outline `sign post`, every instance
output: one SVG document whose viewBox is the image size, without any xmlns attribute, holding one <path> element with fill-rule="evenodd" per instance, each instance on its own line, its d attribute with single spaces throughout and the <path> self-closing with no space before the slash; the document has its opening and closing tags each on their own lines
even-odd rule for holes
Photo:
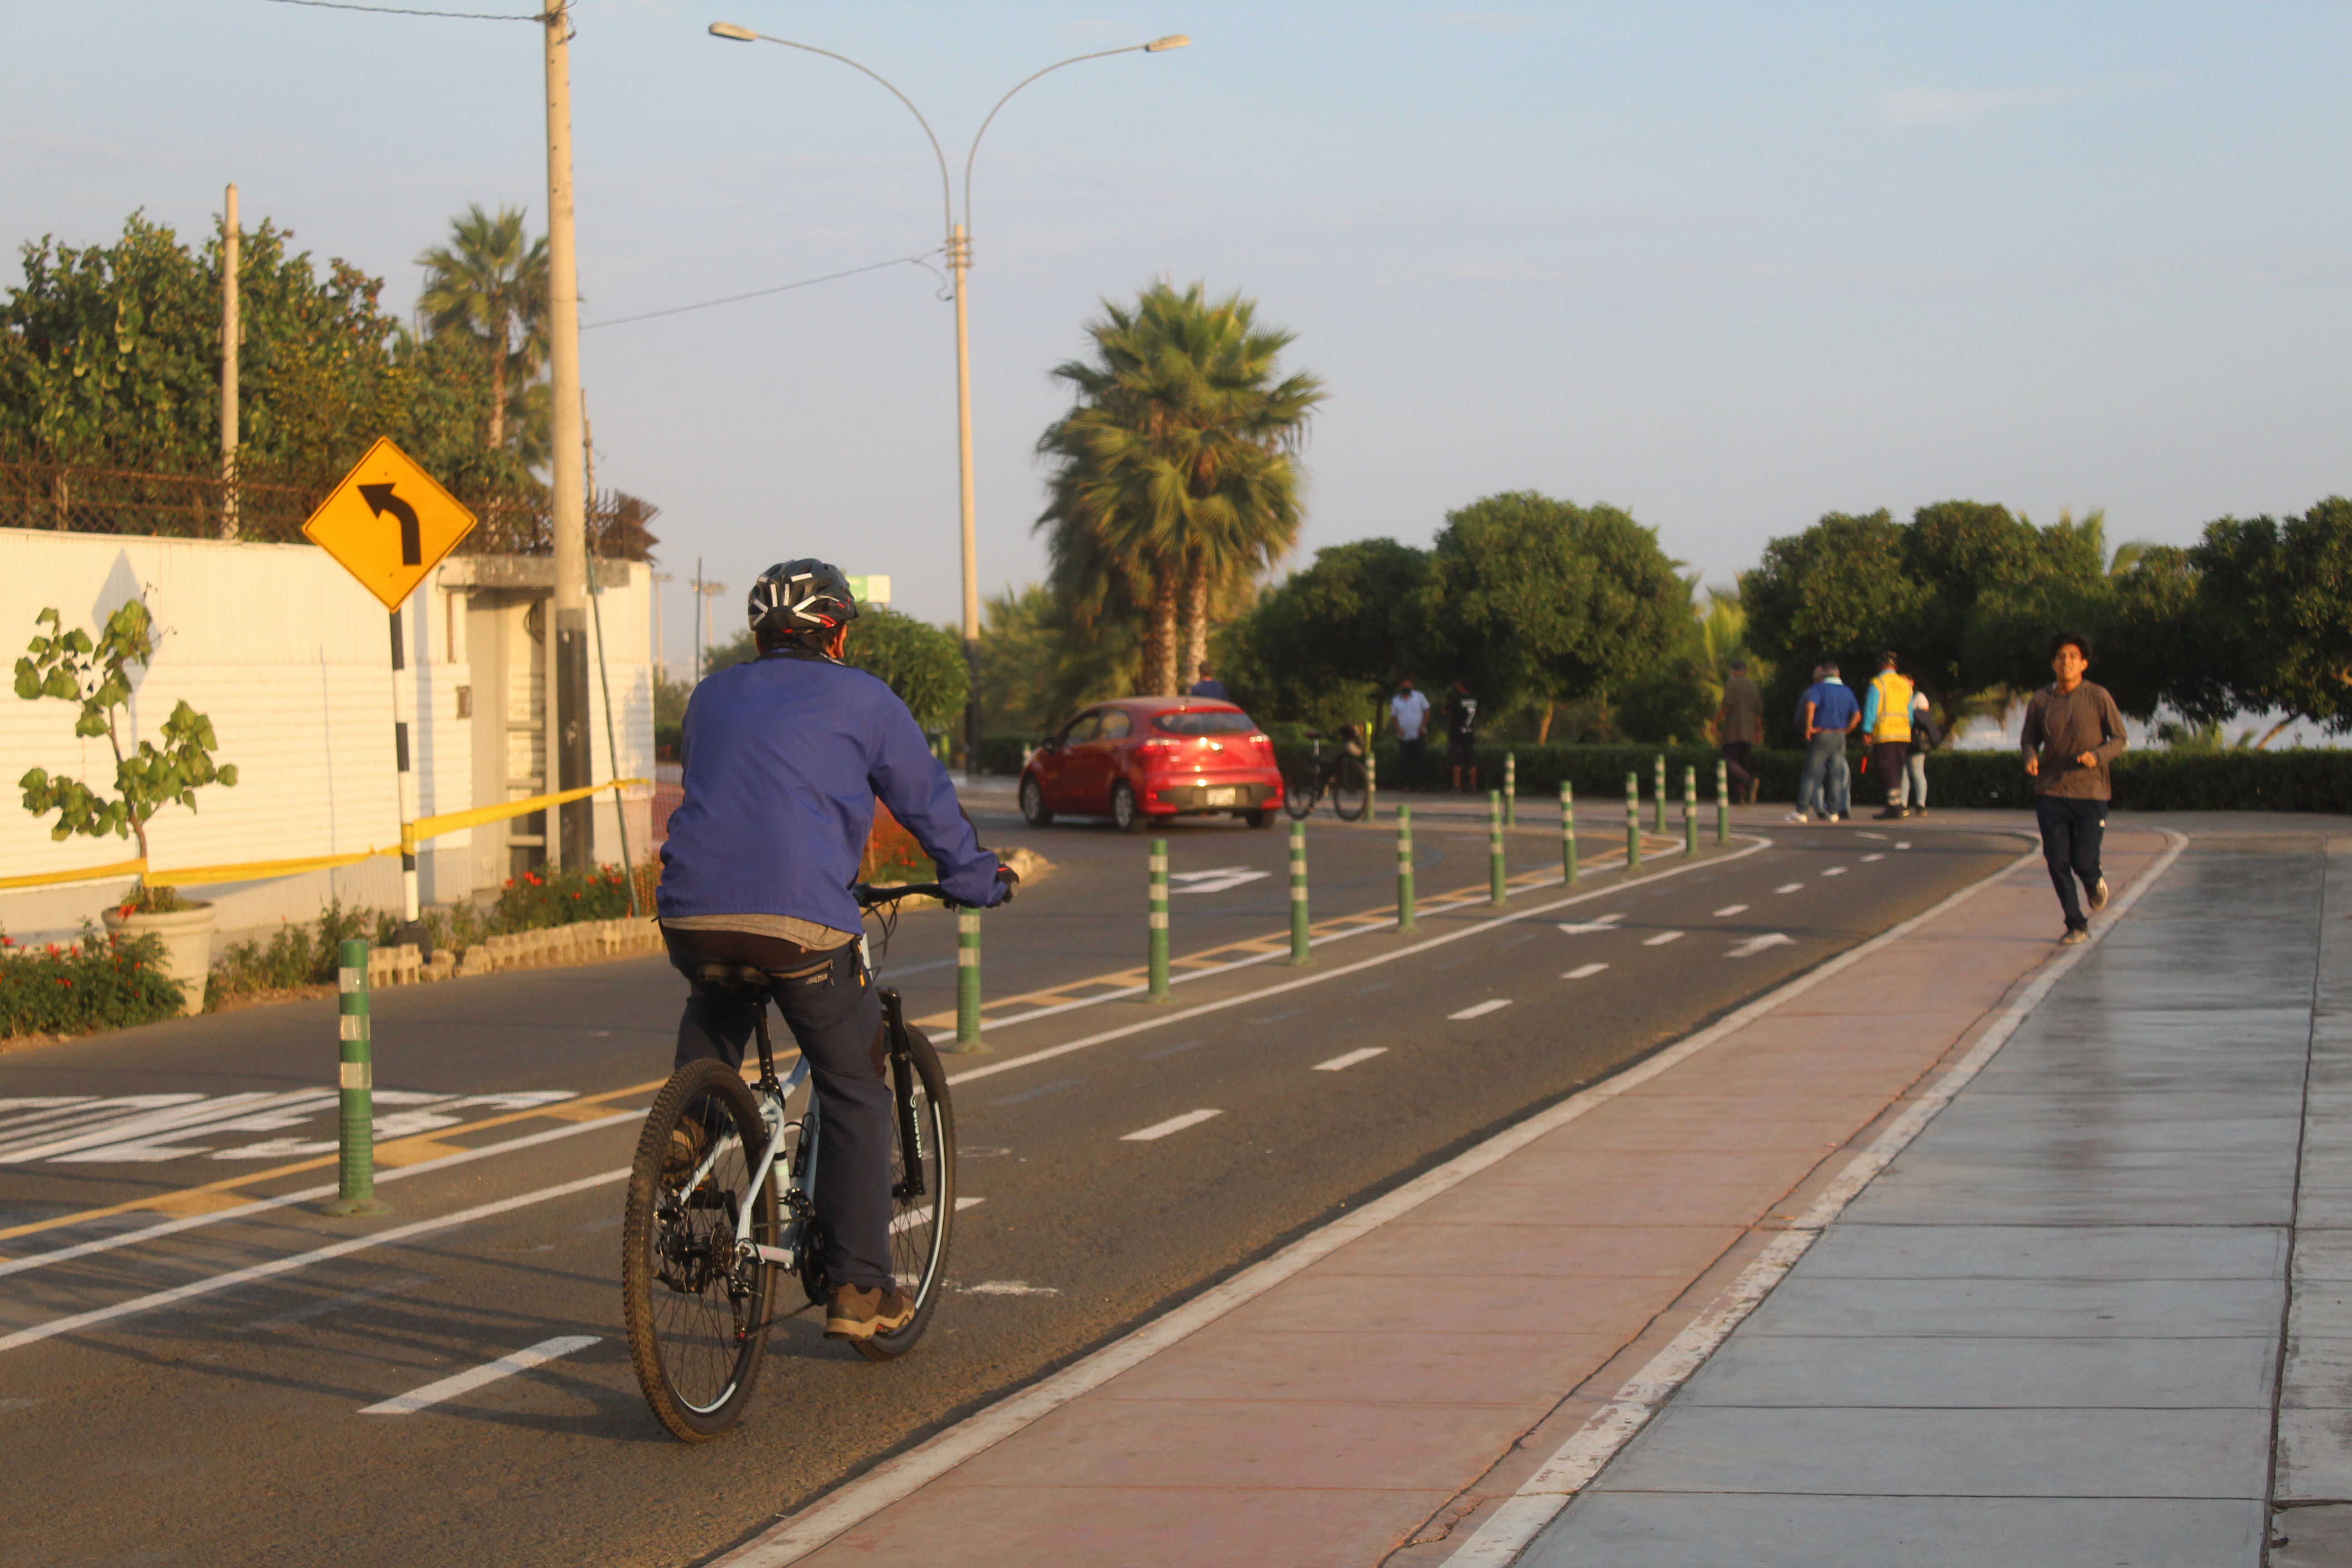
<svg viewBox="0 0 2352 1568">
<path fill-rule="evenodd" d="M 404 921 L 413 928 L 420 916 L 414 827 L 418 810 L 412 743 L 414 694 L 407 674 L 407 637 L 401 611 L 414 591 L 475 524 L 474 515 L 386 437 L 381 437 L 304 523 L 303 533 L 331 554 L 384 605 L 390 615 L 395 761 L 398 776 Z"/>
</svg>

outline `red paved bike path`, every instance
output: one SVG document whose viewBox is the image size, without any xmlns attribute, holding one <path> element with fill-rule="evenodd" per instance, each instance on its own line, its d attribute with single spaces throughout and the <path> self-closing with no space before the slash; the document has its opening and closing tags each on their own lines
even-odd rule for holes
<svg viewBox="0 0 2352 1568">
<path fill-rule="evenodd" d="M 989 1443 L 953 1429 L 720 1560 L 732 1565 L 951 1563 L 964 1568 L 1095 1564 L 1124 1568 L 1439 1563 L 1735 1275 L 1948 1057 L 1968 1047 L 2054 951 L 2055 901 L 2038 864 L 2017 867 L 1827 982 L 1790 997 L 1630 1089 L 1602 1086 L 1591 1108 L 1036 1419 Z M 2116 829 L 2106 841 L 2109 879 L 2121 891 L 2164 847 L 2155 831 Z M 808 1528 L 934 1469 L 939 1473 L 811 1551 Z"/>
</svg>

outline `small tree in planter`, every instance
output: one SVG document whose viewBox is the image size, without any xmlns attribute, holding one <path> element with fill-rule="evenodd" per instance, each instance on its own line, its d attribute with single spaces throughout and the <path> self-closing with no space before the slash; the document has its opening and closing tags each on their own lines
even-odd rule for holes
<svg viewBox="0 0 2352 1568">
<path fill-rule="evenodd" d="M 14 668 L 16 694 L 28 701 L 50 698 L 79 704 L 77 736 L 108 738 L 117 762 L 113 794 L 104 794 L 79 781 L 32 768 L 19 779 L 25 808 L 37 816 L 57 812 L 50 837 L 61 842 L 75 836 L 135 837 L 142 860 L 152 853 L 146 827 L 158 810 L 175 803 L 195 810 L 195 790 L 210 784 L 236 784 L 236 766 L 215 764 L 211 753 L 216 742 L 210 721 L 181 700 L 163 726 L 163 747 L 143 739 L 126 755 L 123 716 L 131 689 L 125 668 L 150 663 L 154 650 L 152 616 L 141 599 L 117 608 L 95 641 L 80 628 L 64 629 L 58 610 L 47 607 L 35 618 L 47 633 L 37 635 Z M 129 901 L 106 914 L 108 929 L 134 935 L 152 931 L 163 939 L 171 975 L 183 984 L 184 1011 L 200 1011 L 209 963 L 212 907 L 181 900 L 172 889 L 153 887 L 142 875 Z"/>
</svg>

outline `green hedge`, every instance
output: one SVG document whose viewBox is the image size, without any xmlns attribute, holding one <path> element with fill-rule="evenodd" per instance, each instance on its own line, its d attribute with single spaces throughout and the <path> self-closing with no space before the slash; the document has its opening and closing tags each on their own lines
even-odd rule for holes
<svg viewBox="0 0 2352 1568">
<path fill-rule="evenodd" d="M 124 942 L 86 927 L 79 942 L 26 949 L 0 934 L 0 1037 L 34 1034 L 71 1035 L 132 1026 L 178 1015 L 182 1007 L 184 984 L 163 978 L 162 942 L 152 934 Z"/>
</svg>

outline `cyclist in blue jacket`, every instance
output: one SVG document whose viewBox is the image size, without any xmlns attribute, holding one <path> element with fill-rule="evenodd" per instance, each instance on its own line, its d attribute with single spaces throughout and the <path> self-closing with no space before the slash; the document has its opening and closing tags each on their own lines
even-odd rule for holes
<svg viewBox="0 0 2352 1568">
<path fill-rule="evenodd" d="M 958 902 L 984 907 L 1008 900 L 1018 879 L 979 844 L 949 778 L 907 707 L 880 679 L 840 662 L 856 603 L 846 578 L 832 564 L 803 558 L 770 567 L 750 591 L 749 614 L 760 657 L 705 678 L 693 691 L 683 723 L 683 799 L 669 818 L 656 910 L 672 963 L 690 979 L 703 963 L 753 964 L 774 976 L 772 996 L 809 1066 L 824 1135 L 814 1194 L 828 1283 L 826 1337 L 858 1340 L 905 1326 L 915 1304 L 897 1289 L 889 1261 L 891 1101 L 880 1003 L 859 955 L 862 913 L 852 894 L 878 795 L 937 864 L 939 881 Z M 680 1024 L 675 1064 L 716 1058 L 740 1068 L 755 1025 L 749 1006 L 695 983 Z M 691 1168 L 702 1152 L 684 1132 L 671 1160 Z"/>
</svg>

